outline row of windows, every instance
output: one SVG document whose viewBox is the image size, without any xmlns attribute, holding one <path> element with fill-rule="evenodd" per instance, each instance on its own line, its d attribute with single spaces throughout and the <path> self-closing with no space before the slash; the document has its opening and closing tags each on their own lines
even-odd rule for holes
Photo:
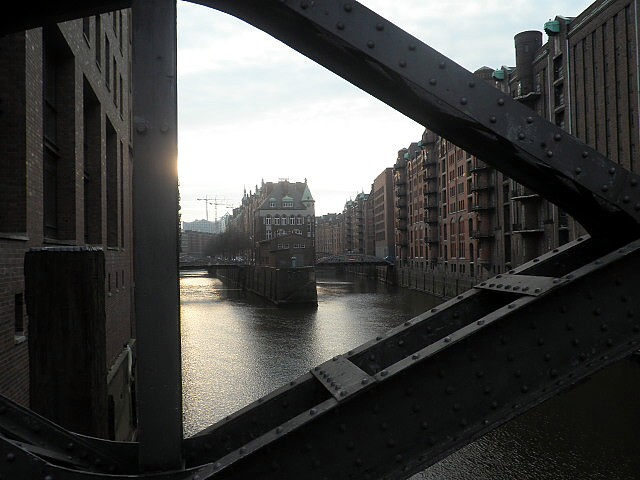
<svg viewBox="0 0 640 480">
<path fill-rule="evenodd" d="M 282 207 L 285 208 L 293 208 L 293 201 L 291 200 L 283 200 L 282 203 Z M 269 206 L 271 207 L 269 208 L 275 208 L 277 203 L 276 200 L 270 200 Z"/>
<path fill-rule="evenodd" d="M 287 243 L 278 243 L 276 248 L 280 250 L 285 249 L 289 249 L 291 244 Z M 306 248 L 306 244 L 302 243 L 294 243 L 293 246 L 294 249 L 304 249 Z"/>
<path fill-rule="evenodd" d="M 263 223 L 266 225 L 271 225 L 273 221 L 273 225 L 300 225 L 304 224 L 304 218 L 301 216 L 293 217 L 295 216 L 288 217 L 284 216 L 280 217 L 279 216 L 273 217 L 268 216 L 263 218 Z"/>
</svg>

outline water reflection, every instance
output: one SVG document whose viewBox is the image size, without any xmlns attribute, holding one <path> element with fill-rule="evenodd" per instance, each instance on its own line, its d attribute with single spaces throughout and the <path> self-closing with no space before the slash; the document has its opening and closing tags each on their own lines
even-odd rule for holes
<svg viewBox="0 0 640 480">
<path fill-rule="evenodd" d="M 189 436 L 273 390 L 335 355 L 343 353 L 388 330 L 439 303 L 439 299 L 404 289 L 391 289 L 374 281 L 318 276 L 318 309 L 281 309 L 237 289 L 230 289 L 201 272 L 181 275 L 181 299 L 184 415 L 185 435 Z M 414 477 L 414 479 L 485 480 L 563 480 L 586 479 L 634 480 L 640 478 L 640 363 L 628 360 L 615 365 L 569 393 L 553 399 L 487 435 Z"/>
</svg>

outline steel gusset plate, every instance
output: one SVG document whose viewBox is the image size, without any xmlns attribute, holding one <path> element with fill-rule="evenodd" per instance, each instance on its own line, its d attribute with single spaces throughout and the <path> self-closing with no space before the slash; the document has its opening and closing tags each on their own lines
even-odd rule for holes
<svg viewBox="0 0 640 480">
<path fill-rule="evenodd" d="M 637 237 L 640 227 L 640 177 L 610 160 L 517 101 L 356 1 L 334 0 L 197 0 L 196 2 L 231 14 L 259 28 L 433 131 L 473 154 L 567 211 L 592 233 L 606 233 L 611 225 L 616 225 L 616 231 L 630 232 L 627 240 Z"/>
</svg>

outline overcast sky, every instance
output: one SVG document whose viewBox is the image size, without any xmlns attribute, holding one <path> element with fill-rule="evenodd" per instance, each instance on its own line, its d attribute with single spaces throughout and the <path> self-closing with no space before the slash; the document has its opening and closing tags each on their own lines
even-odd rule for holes
<svg viewBox="0 0 640 480">
<path fill-rule="evenodd" d="M 398 150 L 421 138 L 423 127 L 268 35 L 230 16 L 208 8 L 181 1 L 178 5 L 179 175 L 183 221 L 205 218 L 205 203 L 197 198 L 218 198 L 217 217 L 229 210 L 224 205 L 239 205 L 244 189 L 254 191 L 257 183 L 287 178 L 293 182 L 307 180 L 316 202 L 316 215 L 342 211 L 345 201 L 362 191 L 368 193 L 375 177 L 394 163 Z M 367 0 L 360 2 L 472 72 L 485 65 L 493 68 L 515 65 L 513 36 L 524 30 L 543 30 L 544 22 L 558 15 L 576 16 L 593 2 L 588 0 Z M 209 205 L 209 220 L 215 219 L 215 205 Z"/>
</svg>

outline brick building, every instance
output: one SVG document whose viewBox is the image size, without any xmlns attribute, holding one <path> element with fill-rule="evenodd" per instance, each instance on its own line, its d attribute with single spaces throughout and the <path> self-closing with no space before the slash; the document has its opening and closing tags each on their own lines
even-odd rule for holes
<svg viewBox="0 0 640 480">
<path fill-rule="evenodd" d="M 440 137 L 430 138 L 426 129 L 422 141 L 401 150 L 394 168 L 394 191 L 396 199 L 396 252 L 402 270 L 411 285 L 418 285 L 421 277 L 426 290 L 425 270 L 462 290 L 479 280 L 505 271 L 583 234 L 584 230 L 562 210 L 490 166 Z M 633 171 L 638 171 L 637 147 L 640 134 L 638 127 L 638 73 L 637 14 L 632 1 L 598 0 L 576 17 L 557 17 L 543 25 L 549 40 L 543 44 L 541 31 L 526 31 L 515 35 L 516 67 L 480 68 L 475 74 L 525 104 L 550 121 L 565 129 L 616 162 Z"/>
<path fill-rule="evenodd" d="M 374 239 L 373 254 L 378 257 L 383 258 L 389 257 L 395 258 L 394 238 L 393 207 L 393 168 L 387 168 L 377 176 L 373 183 L 370 198 L 372 202 L 373 214 L 373 235 Z"/>
<path fill-rule="evenodd" d="M 24 256 L 33 247 L 88 246 L 103 248 L 105 257 L 104 302 L 106 311 L 105 332 L 106 363 L 109 412 L 98 412 L 105 417 L 105 431 L 85 431 L 120 439 L 130 438 L 133 421 L 127 389 L 131 379 L 126 367 L 132 359 L 133 329 L 131 195 L 132 154 L 130 122 L 131 100 L 130 64 L 131 60 L 130 11 L 122 10 L 4 36 L 0 40 L 0 94 L 2 102 L 0 117 L 1 152 L 0 175 L 0 304 L 0 392 L 21 404 L 32 408 L 39 392 L 30 390 L 30 378 L 44 366 L 29 360 L 29 321 L 25 301 Z M 55 412 L 39 410 L 50 418 Z"/>
<path fill-rule="evenodd" d="M 344 221 L 342 213 L 331 213 L 316 218 L 316 253 L 318 257 L 330 255 L 336 255 L 344 253 L 345 249 L 344 244 Z"/>
<path fill-rule="evenodd" d="M 291 235 L 298 235 L 312 240 L 289 242 L 290 245 L 300 245 L 304 244 L 305 254 L 300 256 L 297 266 L 309 265 L 308 257 L 314 259 L 315 239 L 315 202 L 306 181 L 302 182 L 289 182 L 287 178 L 276 182 L 262 182 L 261 186 L 256 188 L 255 193 L 250 192 L 243 195 L 241 206 L 233 210 L 233 216 L 229 222 L 229 229 L 240 232 L 250 240 L 252 248 L 246 252 L 246 257 L 250 263 L 260 264 L 261 259 L 259 251 L 263 252 L 272 251 L 271 242 L 268 246 L 264 244 L 259 248 L 258 243 L 263 241 Z"/>
</svg>

